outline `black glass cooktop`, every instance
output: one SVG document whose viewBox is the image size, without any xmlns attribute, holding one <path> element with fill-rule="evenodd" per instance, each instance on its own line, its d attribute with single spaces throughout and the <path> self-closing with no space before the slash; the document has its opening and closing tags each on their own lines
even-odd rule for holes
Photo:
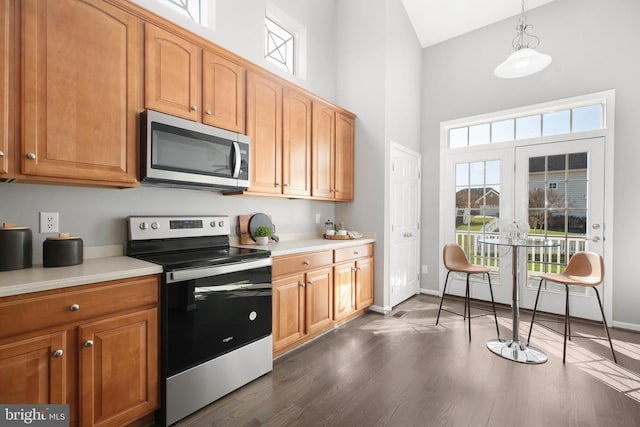
<svg viewBox="0 0 640 427">
<path fill-rule="evenodd" d="M 231 247 L 224 248 L 214 248 L 191 250 L 183 250 L 177 251 L 134 255 L 137 258 L 162 265 L 166 271 L 170 270 L 188 268 L 194 268 L 238 262 L 245 259 L 268 258 L 270 255 L 270 251 L 265 250 Z"/>
</svg>

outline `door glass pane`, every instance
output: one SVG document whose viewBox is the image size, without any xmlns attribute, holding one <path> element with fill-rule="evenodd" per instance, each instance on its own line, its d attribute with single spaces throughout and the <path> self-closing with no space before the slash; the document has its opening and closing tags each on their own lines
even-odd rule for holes
<svg viewBox="0 0 640 427">
<path fill-rule="evenodd" d="M 500 160 L 456 164 L 456 243 L 462 246 L 470 262 L 474 264 L 491 266 L 497 273 L 499 265 L 499 247 L 481 244 L 478 240 L 484 237 L 499 236 L 500 186 Z"/>
<path fill-rule="evenodd" d="M 533 157 L 529 159 L 529 192 L 528 219 L 531 229 L 529 238 L 544 239 L 558 242 L 559 246 L 552 248 L 537 248 L 528 250 L 528 264 L 529 278 L 535 280 L 527 280 L 527 286 L 536 289 L 538 280 L 535 273 L 544 272 L 560 273 L 564 270 L 569 259 L 575 252 L 586 250 L 587 224 L 588 166 L 586 153 L 575 153 L 558 155 Z M 549 282 L 546 286 L 547 290 L 562 289 Z M 584 294 L 583 289 L 573 292 Z"/>
</svg>

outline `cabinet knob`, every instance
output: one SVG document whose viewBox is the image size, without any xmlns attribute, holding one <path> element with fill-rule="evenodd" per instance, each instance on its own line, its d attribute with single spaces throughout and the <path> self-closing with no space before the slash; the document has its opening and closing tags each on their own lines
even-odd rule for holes
<svg viewBox="0 0 640 427">
<path fill-rule="evenodd" d="M 304 282 L 300 281 L 299 284 L 299 286 L 304 287 L 302 288 L 306 287 L 306 284 Z"/>
<path fill-rule="evenodd" d="M 285 183 L 284 186 L 286 188 L 290 187 L 288 186 L 290 185 Z"/>
<path fill-rule="evenodd" d="M 62 357 L 64 353 L 65 352 L 61 349 L 58 349 L 53 353 L 53 357 L 58 358 Z"/>
<path fill-rule="evenodd" d="M 36 158 L 36 154 L 32 152 L 30 152 L 26 154 L 27 159 L 31 160 L 35 160 Z"/>
<path fill-rule="evenodd" d="M 79 304 L 72 304 L 69 308 L 70 311 L 73 312 L 79 311 L 80 307 Z"/>
<path fill-rule="evenodd" d="M 308 285 L 312 285 L 313 284 L 313 280 L 309 280 L 308 283 Z"/>
<path fill-rule="evenodd" d="M 1 149 L 0 151 L 0 157 L 4 157 L 4 153 L 5 154 Z"/>
<path fill-rule="evenodd" d="M 194 105 L 191 107 L 192 111 L 198 111 L 198 107 L 195 105 Z"/>
<path fill-rule="evenodd" d="M 358 251 L 354 251 L 354 255 L 359 255 L 359 252 Z"/>
<path fill-rule="evenodd" d="M 88 340 L 84 342 L 83 345 L 85 348 L 89 348 L 93 347 L 94 343 L 93 340 Z"/>
<path fill-rule="evenodd" d="M 204 112 L 208 115 L 212 115 L 212 111 L 208 109 Z"/>
<path fill-rule="evenodd" d="M 303 263 L 305 265 L 310 265 L 310 262 L 308 260 L 304 260 Z"/>
<path fill-rule="evenodd" d="M 280 187 L 281 184 L 279 182 L 275 182 L 277 183 L 274 183 L 274 187 Z"/>
</svg>

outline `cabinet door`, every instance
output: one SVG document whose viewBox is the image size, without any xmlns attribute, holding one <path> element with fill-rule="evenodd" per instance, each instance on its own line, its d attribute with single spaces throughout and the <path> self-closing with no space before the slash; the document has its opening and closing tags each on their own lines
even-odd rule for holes
<svg viewBox="0 0 640 427">
<path fill-rule="evenodd" d="M 304 294 L 305 278 L 303 273 L 272 281 L 273 299 L 272 321 L 273 329 L 274 351 L 278 351 L 292 344 L 304 336 L 305 332 L 304 325 Z"/>
<path fill-rule="evenodd" d="M 67 390 L 66 377 L 67 356 L 66 337 L 65 331 L 50 334 L 0 345 L 0 401 L 4 404 L 60 404 L 65 403 Z"/>
<path fill-rule="evenodd" d="M 84 426 L 102 425 L 107 426 L 120 426 L 153 411 L 158 407 L 159 397 L 158 369 L 158 332 L 157 309 L 149 309 L 132 313 L 125 314 L 86 324 L 79 327 L 80 347 L 79 352 L 80 424 Z"/>
<path fill-rule="evenodd" d="M 265 77 L 251 72 L 247 72 L 247 134 L 251 139 L 251 151 L 250 186 L 247 191 L 265 194 L 282 194 L 282 90 L 281 86 Z"/>
<path fill-rule="evenodd" d="M 203 123 L 241 133 L 245 132 L 245 68 L 231 61 L 207 51 L 203 51 L 203 114 L 202 119 Z"/>
<path fill-rule="evenodd" d="M 340 200 L 353 200 L 354 196 L 354 118 L 341 112 L 336 112 L 335 122 L 335 199 Z"/>
<path fill-rule="evenodd" d="M 10 55 L 13 37 L 12 36 L 11 14 L 10 11 L 11 2 L 8 0 L 0 0 L 0 85 L 0 179 L 8 177 L 9 171 L 9 158 L 11 152 L 9 148 L 10 135 L 9 104 L 11 99 L 9 89 Z"/>
<path fill-rule="evenodd" d="M 312 106 L 311 99 L 294 89 L 285 88 L 283 94 L 283 159 L 282 163 L 283 181 L 283 194 L 298 196 L 311 196 L 311 158 Z"/>
<path fill-rule="evenodd" d="M 355 266 L 353 262 L 339 264 L 334 266 L 334 320 L 339 320 L 354 312 L 355 308 L 354 293 L 354 280 Z"/>
<path fill-rule="evenodd" d="M 332 267 L 322 269 L 306 273 L 306 287 L 305 291 L 306 299 L 306 332 L 309 334 L 327 329 L 332 325 L 333 287 L 333 280 Z"/>
<path fill-rule="evenodd" d="M 335 114 L 334 110 L 331 106 L 318 102 L 313 102 L 313 123 L 312 146 L 312 196 L 320 198 L 333 198 L 335 185 L 334 177 L 334 173 L 335 119 Z"/>
<path fill-rule="evenodd" d="M 123 186 L 137 185 L 138 116 L 140 108 L 140 88 L 142 73 L 140 56 L 141 38 L 141 21 L 104 1 L 92 0 L 75 1 L 69 0 L 23 0 L 22 5 L 23 116 L 22 129 L 23 143 L 22 172 L 27 175 Z"/>
<path fill-rule="evenodd" d="M 373 258 L 364 259 L 356 261 L 356 310 L 360 310 L 365 308 L 372 304 L 374 299 L 374 277 Z"/>
<path fill-rule="evenodd" d="M 146 78 L 145 103 L 147 108 L 195 121 L 199 121 L 201 116 L 200 108 L 201 92 L 201 72 L 200 51 L 199 47 L 173 34 L 152 25 L 145 24 L 145 74 Z"/>
</svg>

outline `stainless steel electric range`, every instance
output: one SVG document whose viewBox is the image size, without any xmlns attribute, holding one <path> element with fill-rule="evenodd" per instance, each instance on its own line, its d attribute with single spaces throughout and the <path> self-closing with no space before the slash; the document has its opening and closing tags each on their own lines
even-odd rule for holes
<svg viewBox="0 0 640 427">
<path fill-rule="evenodd" d="M 271 312 L 272 308 L 271 269 L 270 251 L 229 247 L 230 221 L 228 216 L 133 216 L 128 218 L 128 235 L 127 255 L 162 265 L 164 270 L 161 293 L 161 379 L 162 407 L 158 414 L 158 421 L 164 425 L 170 425 L 232 391 L 272 370 Z"/>
</svg>

